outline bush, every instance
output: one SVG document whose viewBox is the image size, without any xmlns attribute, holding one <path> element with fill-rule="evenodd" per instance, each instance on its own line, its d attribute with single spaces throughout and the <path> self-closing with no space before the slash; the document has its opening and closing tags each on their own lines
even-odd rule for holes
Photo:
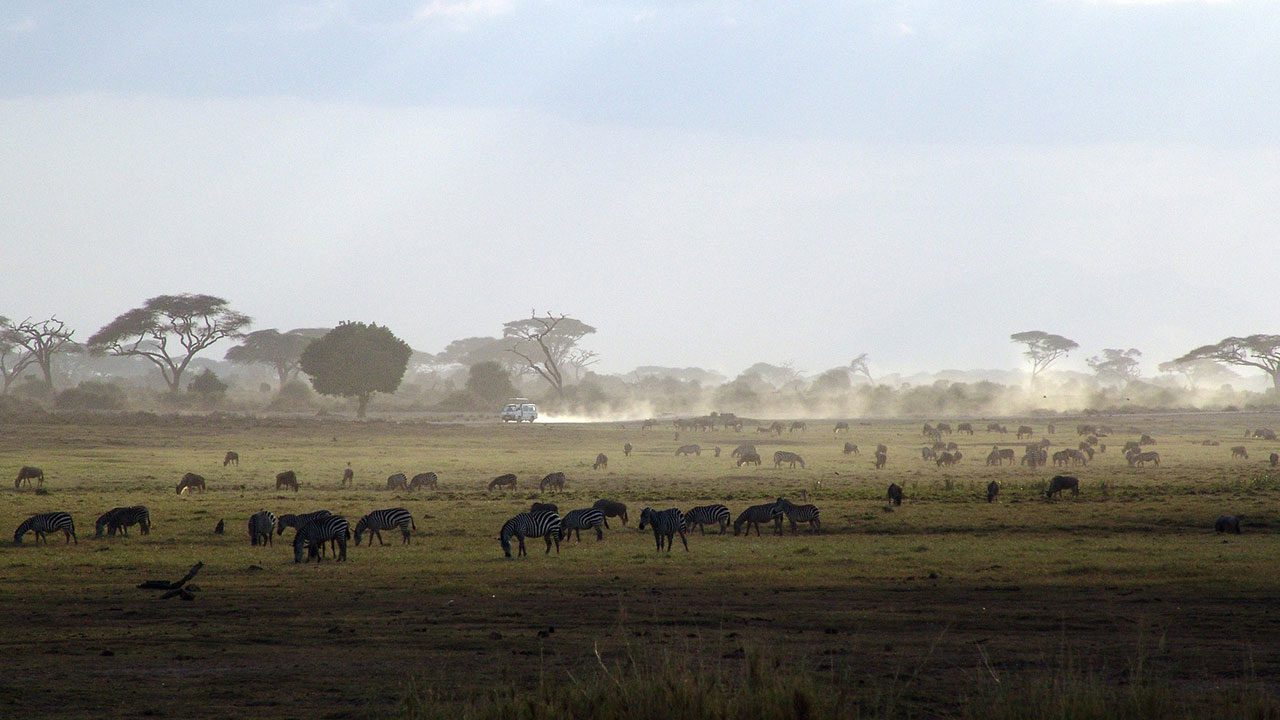
<svg viewBox="0 0 1280 720">
<path fill-rule="evenodd" d="M 57 396 L 54 403 L 56 409 L 64 411 L 82 410 L 97 411 L 114 411 L 124 409 L 126 404 L 124 391 L 118 386 L 112 383 L 95 381 L 83 381 L 76 387 L 64 391 Z"/>
<path fill-rule="evenodd" d="M 477 411 L 486 408 L 486 403 L 469 390 L 458 390 L 450 393 L 443 398 L 437 406 L 438 410 L 452 412 Z"/>
<path fill-rule="evenodd" d="M 213 401 L 220 400 L 225 394 L 229 386 L 218 378 L 211 369 L 207 368 L 188 383 L 187 392 L 199 396 L 206 401 Z"/>
<path fill-rule="evenodd" d="M 285 412 L 300 412 L 309 411 L 315 407 L 316 394 L 307 383 L 296 379 L 288 382 L 283 386 L 268 406 L 269 410 Z"/>
</svg>

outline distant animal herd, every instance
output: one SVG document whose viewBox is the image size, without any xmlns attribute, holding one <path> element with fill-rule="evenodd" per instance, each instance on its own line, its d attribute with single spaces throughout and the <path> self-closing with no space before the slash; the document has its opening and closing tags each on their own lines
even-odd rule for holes
<svg viewBox="0 0 1280 720">
<path fill-rule="evenodd" d="M 348 541 L 354 537 L 357 547 L 365 534 L 385 545 L 380 531 L 398 529 L 406 545 L 417 526 L 407 508 L 397 507 L 371 511 L 357 522 L 353 532 L 345 518 L 325 510 L 277 516 L 265 509 L 251 515 L 246 526 L 251 546 L 269 545 L 288 528 L 294 528 L 294 562 L 324 559 L 327 545 L 337 560 L 346 560 Z M 517 540 L 518 555 L 526 555 L 526 538 L 545 538 L 546 554 L 572 536 L 581 542 L 581 530 L 593 531 L 601 541 L 610 518 L 618 518 L 625 527 L 629 518 L 626 504 L 602 497 L 590 507 L 571 510 L 561 516 L 556 504 L 539 502 L 503 523 L 497 539 L 506 557 L 511 557 L 511 539 Z M 688 552 L 687 534 L 695 524 L 703 535 L 710 524 L 726 534 L 732 514 L 726 505 L 715 504 L 694 507 L 688 510 L 643 508 L 639 516 L 639 530 L 652 529 L 658 551 L 670 552 L 677 535 Z M 1049 453 L 1052 443 L 1046 438 L 1024 445 L 1020 465 L 1040 468 L 1052 462 L 1055 467 L 1085 466 L 1108 447 L 1102 439 L 1114 434 L 1108 426 L 1081 424 L 1076 427 L 1079 445 Z M 761 533 L 761 525 L 772 525 L 775 534 L 782 535 L 784 517 L 795 534 L 802 523 L 815 533 L 821 532 L 820 510 L 812 504 L 797 505 L 780 496 L 774 501 L 745 508 L 732 523 L 734 534 Z M 975 435 L 973 423 L 959 422 L 954 431 L 948 422 L 924 423 L 921 434 L 933 443 L 921 447 L 921 458 L 940 467 L 954 466 L 965 458 L 957 443 L 943 440 L 945 435 Z M 95 521 L 95 537 L 126 535 L 133 526 L 146 536 L 154 526 L 147 506 L 112 507 Z M 37 545 L 51 533 L 63 532 L 65 543 L 78 543 L 73 517 L 65 511 L 38 513 L 24 520 L 14 532 L 14 544 L 21 544 L 26 533 L 34 533 Z M 1158 442 L 1148 433 L 1134 431 L 1140 438 L 1123 443 L 1122 454 L 1130 467 L 1160 466 L 1160 454 L 1149 448 Z M 436 472 L 421 472 L 411 477 L 399 471 L 386 478 L 387 491 L 440 490 Z M 718 420 L 724 428 L 742 432 L 745 422 L 732 416 L 673 420 L 677 438 L 680 430 L 711 430 Z M 1080 494 L 1079 478 L 1056 474 L 1043 492 L 1046 498 Z M 761 455 L 752 443 L 740 443 L 730 454 L 735 467 L 761 466 Z M 40 467 L 22 466 L 15 477 L 15 490 L 35 484 L 42 493 L 46 475 Z M 985 457 L 987 467 L 1014 466 L 1018 460 L 1016 450 L 996 444 Z M 787 426 L 777 421 L 757 425 L 757 432 L 774 436 L 809 430 L 806 422 L 796 421 Z M 179 495 L 207 490 L 206 478 L 188 471 L 174 488 Z M 772 456 L 774 468 L 806 468 L 805 459 L 797 453 L 778 449 Z M 538 483 L 539 492 L 564 491 L 568 480 L 564 471 L 548 472 Z M 301 485 L 296 471 L 287 469 L 275 475 L 275 489 L 299 492 Z M 494 477 L 485 488 L 490 491 L 518 489 L 518 476 L 510 473 Z M 1240 533 L 1241 517 L 1225 514 L 1214 523 L 1217 533 Z M 890 506 L 901 506 L 905 496 L 902 486 L 891 482 L 885 495 Z M 1246 429 L 1245 438 L 1275 441 L 1278 435 L 1268 428 Z M 702 446 L 688 443 L 677 448 L 675 456 L 702 457 Z M 878 443 L 872 464 L 877 471 L 887 464 L 888 448 Z M 987 503 L 995 502 L 1000 492 L 1000 482 L 993 480 L 986 487 Z M 1249 460 L 1247 446 L 1231 446 L 1231 460 Z M 592 470 L 608 470 L 608 457 L 600 452 L 591 464 Z M 240 465 L 240 454 L 230 450 L 223 456 L 223 466 Z M 342 473 L 341 486 L 354 485 L 354 473 L 349 463 Z M 1027 440 L 1036 434 L 1032 426 L 1020 425 L 1014 435 Z M 845 441 L 841 450 L 845 456 L 861 454 L 857 444 Z M 1010 430 L 994 421 L 986 426 L 986 432 L 1004 435 Z M 840 421 L 834 424 L 833 434 L 849 433 L 849 422 Z M 1269 453 L 1269 466 L 1280 467 L 1280 453 Z M 626 441 L 622 454 L 630 458 L 635 446 Z M 645 420 L 642 431 L 657 426 L 657 420 Z M 1204 440 L 1202 446 L 1219 446 L 1217 440 Z M 1056 434 L 1055 424 L 1047 424 L 1047 434 Z M 219 521 L 215 533 L 223 533 L 224 521 Z"/>
</svg>

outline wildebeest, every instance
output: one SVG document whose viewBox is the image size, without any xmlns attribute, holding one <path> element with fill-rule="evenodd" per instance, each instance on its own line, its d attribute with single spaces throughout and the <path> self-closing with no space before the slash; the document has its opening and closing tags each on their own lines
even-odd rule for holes
<svg viewBox="0 0 1280 720">
<path fill-rule="evenodd" d="M 194 490 L 205 491 L 206 485 L 205 479 L 197 474 L 188 472 L 180 480 L 176 487 L 176 493 L 180 495 L 187 491 Z"/>
<path fill-rule="evenodd" d="M 882 469 L 887 463 L 887 452 L 878 450 L 875 455 L 875 469 Z"/>
<path fill-rule="evenodd" d="M 427 488 L 433 490 L 438 490 L 438 476 L 433 472 L 417 473 L 411 480 L 407 488 L 410 491 L 415 491 L 421 488 Z"/>
<path fill-rule="evenodd" d="M 888 486 L 887 497 L 890 503 L 896 506 L 900 506 L 902 504 L 903 496 L 903 490 L 897 483 L 892 483 Z"/>
<path fill-rule="evenodd" d="M 951 426 L 947 423 L 944 422 L 936 424 L 935 431 L 938 434 L 944 434 L 949 435 L 953 433 Z"/>
<path fill-rule="evenodd" d="M 44 480 L 44 474 L 41 468 L 31 466 L 23 466 L 20 469 L 15 480 L 15 489 L 20 488 L 24 482 L 29 487 L 32 479 L 38 480 L 37 487 L 43 486 Z"/>
<path fill-rule="evenodd" d="M 681 455 L 685 456 L 694 455 L 700 456 L 701 450 L 700 446 L 696 444 L 689 445 L 685 445 L 678 448 L 675 452 L 677 456 Z"/>
<path fill-rule="evenodd" d="M 761 459 L 758 453 L 754 452 L 748 452 L 739 456 L 736 462 L 736 466 L 740 467 L 746 464 L 753 464 L 757 466 L 761 465 Z"/>
<path fill-rule="evenodd" d="M 1003 428 L 1000 424 L 995 422 L 992 422 L 987 424 L 986 430 L 989 432 L 1002 432 Z"/>
<path fill-rule="evenodd" d="M 554 512 L 558 514 L 558 506 L 554 503 L 532 502 L 530 509 L 530 513 Z"/>
<path fill-rule="evenodd" d="M 779 468 L 784 463 L 788 463 L 792 469 L 798 463 L 802 469 L 805 468 L 805 463 L 802 457 L 795 453 L 780 450 L 775 452 L 773 457 L 775 468 Z"/>
<path fill-rule="evenodd" d="M 1244 446 L 1236 446 L 1231 448 L 1232 459 L 1243 459 L 1247 460 L 1248 458 L 1247 448 Z"/>
<path fill-rule="evenodd" d="M 859 448 L 856 444 L 849 442 L 844 442 L 843 453 L 847 455 L 852 454 L 856 455 L 860 454 Z"/>
<path fill-rule="evenodd" d="M 1052 478 L 1049 487 L 1046 491 L 1046 498 L 1052 498 L 1056 495 L 1060 496 L 1063 490 L 1070 490 L 1074 496 L 1079 496 L 1079 481 L 1077 477 L 1059 475 Z"/>
<path fill-rule="evenodd" d="M 1024 437 L 1030 437 L 1035 433 L 1032 427 L 1026 425 L 1022 425 L 1017 428 L 1016 437 L 1021 440 Z"/>
<path fill-rule="evenodd" d="M 593 470 L 604 468 L 607 469 L 608 459 L 606 455 L 600 452 L 597 456 L 592 466 Z"/>
<path fill-rule="evenodd" d="M 988 503 L 992 503 L 998 495 L 1000 490 L 1000 486 L 998 482 L 993 480 L 987 485 L 987 499 Z"/>
<path fill-rule="evenodd" d="M 1126 455 L 1132 450 L 1135 451 L 1140 451 L 1141 445 L 1136 441 L 1126 441 L 1121 452 Z"/>
<path fill-rule="evenodd" d="M 628 443 L 624 443 L 623 449 L 625 457 L 629 457 L 632 451 L 633 447 L 631 443 L 627 442 Z"/>
<path fill-rule="evenodd" d="M 1220 534 L 1230 532 L 1236 534 L 1241 534 L 1241 517 L 1230 515 L 1223 515 L 1218 518 L 1215 523 L 1215 532 Z"/>
<path fill-rule="evenodd" d="M 626 526 L 628 519 L 627 510 L 627 506 L 621 502 L 605 499 L 598 499 L 592 507 L 600 510 L 604 513 L 606 517 L 619 517 L 623 525 Z"/>
<path fill-rule="evenodd" d="M 282 488 L 291 489 L 295 492 L 299 492 L 299 483 L 295 471 L 291 470 L 287 470 L 276 475 L 276 491 Z"/>
<path fill-rule="evenodd" d="M 788 432 L 792 433 L 798 430 L 804 432 L 802 431 L 807 431 L 807 424 L 802 421 L 793 421 L 790 426 Z"/>
<path fill-rule="evenodd" d="M 1096 426 L 1092 425 L 1084 424 L 1077 425 L 1077 435 L 1086 435 L 1095 433 L 1097 430 Z"/>
<path fill-rule="evenodd" d="M 354 474 L 349 462 L 347 466 L 344 470 L 341 482 L 341 487 L 346 487 L 349 483 L 353 485 L 354 483 Z"/>
<path fill-rule="evenodd" d="M 231 464 L 235 464 L 238 468 L 239 462 L 239 456 L 237 452 L 233 451 L 227 451 L 224 457 L 223 466 L 225 467 Z"/>
<path fill-rule="evenodd" d="M 1277 467 L 1280 463 L 1280 453 L 1272 452 L 1269 457 L 1269 462 L 1271 467 Z"/>
<path fill-rule="evenodd" d="M 517 478 L 515 474 L 508 473 L 494 478 L 488 485 L 488 490 L 492 491 L 497 488 L 502 487 L 508 487 L 514 490 L 517 486 Z"/>
<path fill-rule="evenodd" d="M 552 472 L 547 475 L 539 482 L 539 491 L 546 491 L 548 488 L 563 491 L 565 486 L 566 478 L 564 472 Z"/>
<path fill-rule="evenodd" d="M 973 427 L 971 423 L 965 422 L 957 425 L 956 432 L 960 434 L 964 434 L 973 435 L 974 431 Z"/>
<path fill-rule="evenodd" d="M 833 433 L 848 432 L 849 430 L 849 426 L 848 422 L 843 421 L 839 421 L 834 425 Z"/>
<path fill-rule="evenodd" d="M 387 490 L 391 491 L 395 490 L 402 491 L 406 491 L 408 482 L 406 475 L 402 472 L 391 474 L 387 479 Z"/>
<path fill-rule="evenodd" d="M 1277 435 L 1273 430 L 1265 428 L 1260 428 L 1253 431 L 1253 437 L 1255 438 L 1273 441 L 1277 440 Z"/>
</svg>

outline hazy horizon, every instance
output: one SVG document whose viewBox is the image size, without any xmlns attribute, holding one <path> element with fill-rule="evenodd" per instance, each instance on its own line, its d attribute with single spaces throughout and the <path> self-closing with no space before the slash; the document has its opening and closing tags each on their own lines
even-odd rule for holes
<svg viewBox="0 0 1280 720">
<path fill-rule="evenodd" d="M 1010 333 L 1037 328 L 1071 337 L 1082 347 L 1054 368 L 1079 370 L 1104 347 L 1139 348 L 1148 376 L 1158 363 L 1226 336 L 1276 331 L 1265 294 L 1277 267 L 1266 250 L 1279 234 L 1280 7 L 1249 1 L 995 3 L 959 8 L 944 3 L 869 2 L 834 8 L 810 2 L 775 8 L 732 2 L 586 4 L 545 0 L 429 0 L 359 5 L 344 2 L 157 6 L 8 3 L 0 13 L 0 148 L 0 260 L 9 273 L 0 291 L 0 315 L 59 316 L 83 339 L 154 294 L 196 292 L 225 296 L 259 328 L 328 327 L 346 319 L 384 323 L 415 348 L 436 353 L 454 338 L 500 334 L 502 323 L 539 312 L 567 313 L 599 329 L 583 345 L 600 353 L 599 371 L 617 373 L 643 365 L 698 366 L 730 373 L 758 361 L 788 363 L 812 375 L 868 352 L 874 375 L 1024 366 Z"/>
</svg>

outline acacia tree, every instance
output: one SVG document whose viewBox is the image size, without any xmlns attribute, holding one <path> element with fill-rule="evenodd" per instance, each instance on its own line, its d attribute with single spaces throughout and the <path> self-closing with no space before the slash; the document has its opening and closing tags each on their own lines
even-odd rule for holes
<svg viewBox="0 0 1280 720">
<path fill-rule="evenodd" d="M 75 331 L 66 328 L 65 323 L 54 317 L 40 321 L 35 321 L 29 318 L 16 324 L 5 321 L 5 334 L 12 342 L 26 350 L 30 358 L 30 363 L 40 369 L 45 386 L 50 389 L 53 385 L 52 364 L 54 356 L 60 352 L 70 352 L 80 348 L 71 338 Z"/>
<path fill-rule="evenodd" d="M 867 353 L 863 353 L 852 359 L 848 370 L 854 375 L 861 375 L 865 376 L 868 382 L 875 383 L 869 371 L 869 359 Z"/>
<path fill-rule="evenodd" d="M 143 357 L 157 366 L 172 393 L 181 390 L 182 374 L 197 354 L 222 339 L 243 337 L 243 331 L 252 323 L 249 317 L 231 309 L 225 299 L 203 294 L 178 294 L 153 297 L 139 307 L 122 314 L 90 338 L 88 344 L 91 352 Z"/>
<path fill-rule="evenodd" d="M 1028 331 L 1011 334 L 1010 338 L 1013 342 L 1025 345 L 1027 349 L 1022 354 L 1031 361 L 1031 383 L 1033 387 L 1039 374 L 1054 362 L 1080 346 L 1076 342 L 1060 335 L 1052 334 L 1041 331 Z"/>
<path fill-rule="evenodd" d="M 1275 389 L 1280 390 L 1280 335 L 1268 334 L 1257 334 L 1244 337 L 1228 337 L 1215 344 L 1202 346 L 1173 361 L 1178 364 L 1199 360 L 1209 360 L 1237 366 L 1253 367 L 1265 371 L 1271 379 Z"/>
<path fill-rule="evenodd" d="M 13 381 L 18 377 L 33 363 L 35 359 L 31 352 L 18 342 L 17 334 L 8 318 L 0 315 L 0 380 L 4 384 L 0 388 L 0 394 L 6 394 Z"/>
<path fill-rule="evenodd" d="M 1101 382 L 1115 382 L 1119 384 L 1127 384 L 1139 376 L 1139 359 L 1142 353 L 1135 348 L 1123 349 L 1108 348 L 1103 350 L 1103 355 L 1089 358 L 1085 361 Z"/>
<path fill-rule="evenodd" d="M 486 404 L 496 404 L 517 394 L 506 369 L 499 363 L 495 361 L 485 361 L 471 366 L 465 385 L 466 389 Z"/>
<path fill-rule="evenodd" d="M 375 392 L 394 393 L 403 378 L 412 351 L 409 345 L 394 335 L 387 327 L 357 322 L 344 322 L 307 346 L 300 358 L 301 370 L 310 376 L 313 387 L 322 394 L 354 398 L 358 400 L 357 417 L 363 419 L 372 396 Z"/>
<path fill-rule="evenodd" d="M 597 353 L 577 347 L 579 342 L 585 336 L 596 332 L 595 328 L 565 315 L 555 316 L 549 313 L 545 316 L 537 316 L 535 311 L 530 318 L 505 323 L 503 336 L 510 342 L 508 351 L 521 359 L 522 367 L 539 375 L 555 390 L 558 396 L 564 398 L 565 370 L 572 369 L 577 374 L 584 368 L 598 361 Z"/>
<path fill-rule="evenodd" d="M 300 359 L 303 352 L 310 343 L 324 334 L 328 330 L 292 330 L 283 334 L 274 328 L 252 332 L 245 336 L 240 344 L 229 349 L 225 356 L 226 360 L 241 364 L 270 364 L 276 370 L 281 388 L 290 380 L 296 377 L 300 369 Z"/>
<path fill-rule="evenodd" d="M 1186 381 L 1189 388 L 1193 390 L 1197 389 L 1201 384 L 1216 381 L 1227 382 L 1240 378 L 1238 374 L 1214 360 L 1204 359 L 1185 360 L 1177 359 L 1158 364 L 1158 370 L 1163 373 L 1174 373 L 1181 374 Z"/>
</svg>

